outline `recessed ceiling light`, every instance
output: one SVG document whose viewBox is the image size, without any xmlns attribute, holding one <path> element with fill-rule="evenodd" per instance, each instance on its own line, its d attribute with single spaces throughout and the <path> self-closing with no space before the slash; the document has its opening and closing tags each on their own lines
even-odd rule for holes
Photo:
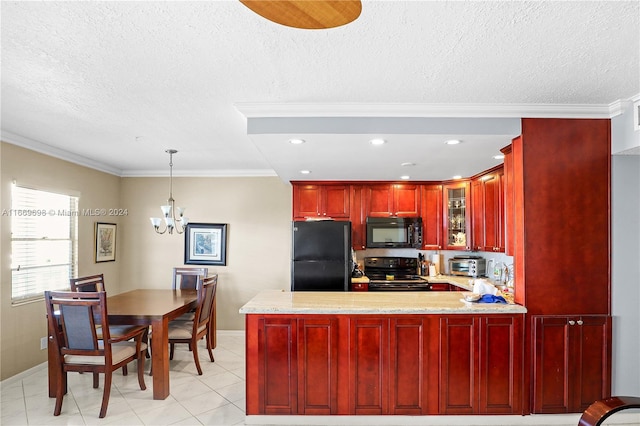
<svg viewBox="0 0 640 426">
<path fill-rule="evenodd" d="M 497 155 L 493 156 L 494 159 L 499 160 L 504 159 L 504 155 Z"/>
<path fill-rule="evenodd" d="M 309 174 L 312 172 L 309 170 L 301 170 L 300 173 L 303 174 Z"/>
<path fill-rule="evenodd" d="M 400 164 L 402 165 L 400 166 L 407 167 L 415 166 L 417 164 L 410 162 L 405 162 Z"/>
<path fill-rule="evenodd" d="M 294 138 L 289 140 L 289 142 L 292 144 L 301 144 L 305 143 L 305 140 L 297 138 Z"/>
<path fill-rule="evenodd" d="M 453 139 L 445 141 L 445 144 L 450 145 L 456 145 L 461 143 L 461 141 L 457 139 Z"/>
<path fill-rule="evenodd" d="M 451 178 L 453 179 L 460 179 L 463 177 L 460 175 L 456 175 Z"/>
<path fill-rule="evenodd" d="M 387 142 L 383 139 L 379 138 L 374 138 L 376 139 L 371 139 L 370 142 L 373 145 L 382 145 Z"/>
<path fill-rule="evenodd" d="M 409 180 L 410 178 L 410 176 L 408 175 L 405 175 L 401 176 L 401 179 L 404 180 Z"/>
</svg>

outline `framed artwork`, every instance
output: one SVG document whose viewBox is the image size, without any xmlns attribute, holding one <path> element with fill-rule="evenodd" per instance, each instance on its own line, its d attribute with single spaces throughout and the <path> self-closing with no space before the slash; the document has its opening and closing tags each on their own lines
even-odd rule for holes
<svg viewBox="0 0 640 426">
<path fill-rule="evenodd" d="M 185 235 L 184 264 L 211 265 L 226 265 L 226 256 L 227 224 L 189 223 L 186 228 Z"/>
<path fill-rule="evenodd" d="M 102 262 L 115 261 L 116 243 L 116 233 L 117 225 L 112 223 L 103 223 L 97 222 L 95 228 L 95 263 Z"/>
</svg>

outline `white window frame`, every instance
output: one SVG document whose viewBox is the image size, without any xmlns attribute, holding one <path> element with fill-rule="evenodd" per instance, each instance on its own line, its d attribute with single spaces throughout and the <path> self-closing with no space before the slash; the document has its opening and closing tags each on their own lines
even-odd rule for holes
<svg viewBox="0 0 640 426">
<path fill-rule="evenodd" d="M 11 210 L 7 213 L 11 216 L 11 254 L 12 304 L 15 305 L 43 299 L 45 290 L 69 290 L 69 279 L 76 275 L 78 260 L 78 209 L 79 199 L 78 195 L 18 184 L 14 182 L 12 186 Z M 55 248 L 44 249 L 42 242 L 51 243 Z M 68 226 L 68 233 L 59 231 L 61 221 L 64 225 L 63 230 Z M 29 226 L 31 232 L 22 232 L 21 226 Z M 56 199 L 55 203 L 47 202 L 50 196 Z M 60 257 L 60 246 L 67 250 Z"/>
</svg>

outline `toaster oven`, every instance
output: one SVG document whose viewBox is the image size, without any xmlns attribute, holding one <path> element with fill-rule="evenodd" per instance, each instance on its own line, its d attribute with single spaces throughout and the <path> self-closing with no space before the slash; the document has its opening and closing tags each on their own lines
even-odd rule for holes
<svg viewBox="0 0 640 426">
<path fill-rule="evenodd" d="M 449 268 L 449 274 L 451 275 L 473 277 L 481 277 L 486 276 L 486 259 L 478 256 L 456 256 L 448 260 Z"/>
</svg>

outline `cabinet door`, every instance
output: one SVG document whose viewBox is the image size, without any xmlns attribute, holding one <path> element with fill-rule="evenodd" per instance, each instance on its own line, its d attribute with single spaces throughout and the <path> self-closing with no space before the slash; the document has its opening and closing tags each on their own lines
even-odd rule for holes
<svg viewBox="0 0 640 426">
<path fill-rule="evenodd" d="M 367 187 L 367 204 L 366 215 L 373 217 L 386 217 L 393 216 L 393 205 L 394 201 L 393 192 L 393 185 L 371 185 Z"/>
<path fill-rule="evenodd" d="M 442 190 L 442 185 L 423 185 L 421 191 L 421 214 L 423 225 L 423 249 L 438 250 L 442 249 L 442 234 L 443 230 L 442 223 L 442 199 L 443 195 Z"/>
<path fill-rule="evenodd" d="M 470 316 L 456 315 L 457 316 L 444 317 L 440 318 L 440 381 L 439 385 L 440 395 L 439 410 L 440 414 L 472 414 L 477 408 L 477 399 L 476 384 L 478 380 L 478 368 L 476 356 L 477 348 L 477 335 L 474 318 Z"/>
<path fill-rule="evenodd" d="M 568 387 L 569 373 L 568 321 L 566 317 L 540 317 L 534 317 L 534 340 L 535 344 L 533 380 L 533 413 L 569 413 Z"/>
<path fill-rule="evenodd" d="M 420 185 L 404 184 L 394 184 L 393 187 L 393 209 L 392 207 L 393 216 L 404 217 L 416 217 L 420 215 Z"/>
<path fill-rule="evenodd" d="M 534 318 L 534 333 L 535 341 L 533 385 L 534 393 L 533 413 L 576 413 L 584 411 L 593 401 L 609 396 L 611 389 L 611 317 L 602 315 L 593 316 L 562 316 L 558 317 L 540 316 Z"/>
<path fill-rule="evenodd" d="M 309 217 L 316 217 L 320 216 L 321 204 L 322 203 L 321 196 L 321 187 L 317 185 L 299 185 L 293 184 L 293 215 L 294 219 L 302 220 Z"/>
<path fill-rule="evenodd" d="M 323 188 L 322 196 L 323 195 L 321 215 L 324 216 L 334 218 L 349 218 L 350 212 L 350 194 L 348 185 L 328 185 Z"/>
<path fill-rule="evenodd" d="M 480 341 L 479 360 L 480 364 L 479 401 L 478 413 L 505 414 L 522 414 L 522 406 L 523 330 L 523 316 L 502 316 L 480 318 Z"/>
<path fill-rule="evenodd" d="M 471 186 L 473 242 L 474 250 L 501 252 L 505 251 L 504 234 L 504 212 L 503 179 L 504 171 L 501 169 L 492 173 L 484 175 L 472 181 Z"/>
<path fill-rule="evenodd" d="M 611 390 L 611 316 L 581 316 L 576 319 L 573 325 L 570 318 L 569 327 L 571 331 L 569 335 L 571 352 L 571 366 L 572 370 L 570 386 L 570 406 L 571 412 L 583 412 L 594 401 L 610 396 Z"/>
<path fill-rule="evenodd" d="M 320 318 L 316 319 L 302 319 L 298 321 L 298 363 L 300 375 L 298 382 L 298 414 L 323 415 L 336 414 L 337 410 L 338 360 L 338 323 L 336 318 Z"/>
<path fill-rule="evenodd" d="M 370 318 L 351 318 L 350 323 L 350 333 L 351 375 L 350 382 L 353 387 L 350 406 L 352 414 L 380 415 L 388 413 L 388 392 L 389 384 L 387 363 L 389 342 L 388 337 L 389 324 L 388 319 Z"/>
<path fill-rule="evenodd" d="M 445 249 L 450 250 L 471 250 L 470 220 L 469 203 L 469 191 L 470 185 L 468 181 L 443 185 L 443 223 L 445 243 Z"/>
<path fill-rule="evenodd" d="M 296 330 L 296 319 L 261 318 L 258 322 L 258 388 L 259 413 L 270 414 L 297 414 L 297 371 Z"/>
<path fill-rule="evenodd" d="M 390 405 L 390 414 L 407 415 L 416 415 L 427 414 L 426 401 L 428 387 L 427 382 L 427 374 L 425 370 L 430 363 L 426 344 L 428 339 L 427 332 L 426 319 L 421 318 L 397 319 L 393 318 L 391 322 L 390 329 Z"/>
</svg>

